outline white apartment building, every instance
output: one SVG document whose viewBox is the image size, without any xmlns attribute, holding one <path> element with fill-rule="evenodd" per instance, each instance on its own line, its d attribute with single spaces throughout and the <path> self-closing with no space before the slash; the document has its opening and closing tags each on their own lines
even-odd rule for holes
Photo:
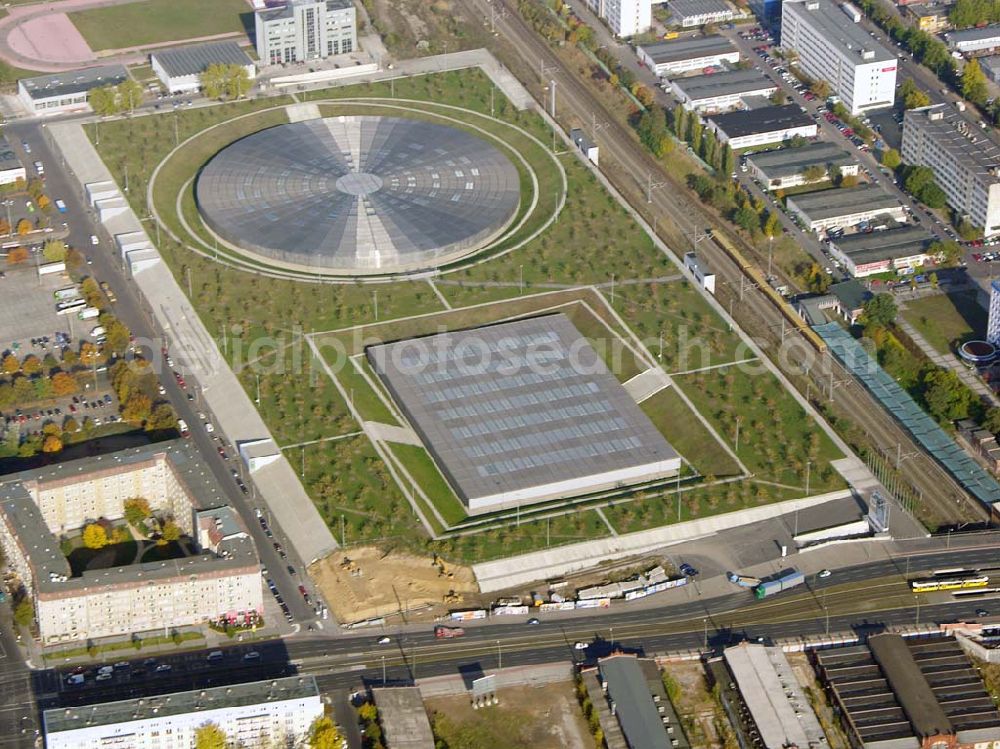
<svg viewBox="0 0 1000 749">
<path fill-rule="evenodd" d="M 8 476 L 0 486 L 0 544 L 8 564 L 29 592 L 34 604 L 40 639 L 43 645 L 195 625 L 221 618 L 247 622 L 263 612 L 263 597 L 257 553 L 247 531 L 223 498 L 207 467 L 186 440 L 178 440 L 65 463 Z M 198 553 L 180 558 L 83 571 L 75 576 L 60 546 L 59 536 L 73 534 L 88 522 L 120 520 L 125 499 L 146 498 L 155 514 L 170 516 L 196 544 Z"/>
<path fill-rule="evenodd" d="M 785 0 L 782 6 L 781 45 L 787 51 L 794 51 L 798 56 L 798 66 L 809 78 L 826 80 L 853 115 L 893 105 L 897 67 L 897 58 L 856 23 L 856 16 L 831 0 Z"/>
<path fill-rule="evenodd" d="M 995 346 L 1000 345 L 1000 281 L 992 280 L 990 288 L 989 310 L 986 340 Z"/>
<path fill-rule="evenodd" d="M 314 676 L 294 676 L 276 679 L 68 708 L 49 709 L 42 714 L 47 749 L 106 749 L 111 746 L 132 749 L 195 749 L 197 728 L 213 723 L 224 732 L 230 744 L 248 749 L 263 749 L 267 747 L 304 745 L 311 723 L 324 714 L 324 706 Z"/>
<path fill-rule="evenodd" d="M 353 52 L 357 48 L 356 25 L 356 11 L 352 0 L 290 0 L 284 7 L 260 9 L 255 12 L 256 48 L 261 66 L 320 59 L 335 55 Z"/>
<path fill-rule="evenodd" d="M 622 38 L 631 37 L 648 31 L 652 25 L 651 0 L 585 0 L 586 5 L 597 15 L 605 21 L 616 36 Z"/>
<path fill-rule="evenodd" d="M 983 229 L 985 236 L 989 237 L 1000 234 L 1000 146 L 985 132 L 973 127 L 950 105 L 941 104 L 907 111 L 904 116 L 901 156 L 907 164 L 928 166 L 933 170 L 936 183 L 946 193 L 948 204 L 957 212 L 967 215 L 972 224 Z"/>
</svg>

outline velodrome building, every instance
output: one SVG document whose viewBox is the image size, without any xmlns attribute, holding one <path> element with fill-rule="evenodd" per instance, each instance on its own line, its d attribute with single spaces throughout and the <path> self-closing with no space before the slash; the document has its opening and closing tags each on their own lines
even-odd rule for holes
<svg viewBox="0 0 1000 749">
<path fill-rule="evenodd" d="M 188 441 L 183 439 L 77 460 L 8 476 L 0 485 L 0 542 L 8 564 L 15 571 L 34 603 L 41 644 L 132 634 L 150 630 L 195 625 L 223 617 L 236 620 L 264 610 L 258 558 L 252 540 L 235 511 L 226 502 L 208 468 Z M 75 577 L 60 545 L 60 538 L 74 535 L 87 523 L 102 519 L 114 522 L 123 518 L 125 500 L 138 497 L 148 500 L 154 514 L 172 517 L 196 549 L 182 558 L 87 570 Z"/>
<path fill-rule="evenodd" d="M 559 313 L 372 346 L 365 351 L 379 377 L 470 514 L 478 514 L 653 482 L 679 473 L 681 459 L 566 315 Z"/>
</svg>

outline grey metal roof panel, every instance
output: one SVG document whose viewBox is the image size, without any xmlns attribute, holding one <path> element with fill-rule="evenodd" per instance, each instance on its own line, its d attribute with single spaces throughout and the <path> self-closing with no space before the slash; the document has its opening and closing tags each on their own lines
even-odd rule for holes
<svg viewBox="0 0 1000 749">
<path fill-rule="evenodd" d="M 170 77 L 178 77 L 202 74 L 211 64 L 217 64 L 247 66 L 252 64 L 252 60 L 235 41 L 220 41 L 154 51 L 151 55 L 163 68 Z"/>
<path fill-rule="evenodd" d="M 719 34 L 706 36 L 659 42 L 641 46 L 642 51 L 653 59 L 655 63 L 661 64 L 695 58 L 737 52 L 736 48 L 726 39 Z"/>
<path fill-rule="evenodd" d="M 366 355 L 456 492 L 464 501 L 511 492 L 522 492 L 559 482 L 579 482 L 584 494 L 588 478 L 614 471 L 642 470 L 665 461 L 676 460 L 676 453 L 565 315 L 554 314 L 368 347 Z"/>
<path fill-rule="evenodd" d="M 697 16 L 701 15 L 723 13 L 727 11 L 732 11 L 731 7 L 723 0 L 668 0 L 669 7 L 675 15 L 683 17 Z"/>
<path fill-rule="evenodd" d="M 762 171 L 771 179 L 799 174 L 810 166 L 826 166 L 830 165 L 838 167 L 857 162 L 848 152 L 834 144 L 824 141 L 820 141 L 799 147 L 788 147 L 751 154 L 746 159 Z"/>
<path fill-rule="evenodd" d="M 629 655 L 614 655 L 603 659 L 599 663 L 599 671 L 608 688 L 608 697 L 614 704 L 615 714 L 631 749 L 670 749 L 671 744 L 636 657 Z"/>
<path fill-rule="evenodd" d="M 776 85 L 756 69 L 741 70 L 737 69 L 715 73 L 675 79 L 673 83 L 679 89 L 691 100 L 697 100 L 726 95 L 743 94 L 775 89 Z"/>
<path fill-rule="evenodd" d="M 1000 44 L 1000 25 L 992 25 L 979 28 L 972 28 L 947 32 L 944 35 L 945 40 L 950 44 L 954 44 L 966 42 L 981 41 L 996 39 Z"/>
<path fill-rule="evenodd" d="M 125 66 L 114 64 L 23 79 L 19 79 L 19 83 L 33 100 L 45 99 L 89 91 L 94 88 L 120 84 L 129 77 Z"/>
<path fill-rule="evenodd" d="M 826 190 L 810 193 L 797 194 L 788 198 L 788 205 L 802 212 L 812 221 L 825 219 L 858 212 L 865 210 L 886 209 L 902 206 L 898 200 L 880 186 L 872 184 L 861 184 L 856 186 Z"/>
<path fill-rule="evenodd" d="M 804 113 L 798 105 L 788 104 L 779 106 L 771 106 L 753 110 L 745 110 L 713 116 L 708 118 L 731 139 L 761 133 L 773 132 L 790 128 L 814 125 L 814 121 Z"/>
</svg>

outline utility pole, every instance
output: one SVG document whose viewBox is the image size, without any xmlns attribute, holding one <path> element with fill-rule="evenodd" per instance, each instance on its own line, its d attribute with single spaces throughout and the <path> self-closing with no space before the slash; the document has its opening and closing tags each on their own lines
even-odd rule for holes
<svg viewBox="0 0 1000 749">
<path fill-rule="evenodd" d="M 809 496 L 810 486 L 810 477 L 811 461 L 807 460 L 806 470 L 805 493 L 806 496 Z"/>
<path fill-rule="evenodd" d="M 554 122 L 556 118 L 556 89 L 557 83 L 554 78 L 550 80 L 550 114 Z"/>
<path fill-rule="evenodd" d="M 498 672 L 502 670 L 502 654 L 501 641 L 496 639 L 497 649 L 497 653 L 498 663 L 497 670 Z"/>
<path fill-rule="evenodd" d="M 655 189 L 659 189 L 665 186 L 667 182 L 654 182 L 652 173 L 649 173 L 647 183 L 647 204 L 652 204 L 652 191 Z"/>
<path fill-rule="evenodd" d="M 260 403 L 260 376 L 258 372 L 256 375 L 256 404 L 259 405 Z"/>
<path fill-rule="evenodd" d="M 344 548 L 346 544 L 345 541 L 345 517 L 342 513 L 340 517 L 341 535 L 341 547 Z"/>
<path fill-rule="evenodd" d="M 767 277 L 769 281 L 772 277 L 772 268 L 773 246 L 773 236 L 769 236 L 769 243 L 768 266 L 768 270 Z"/>
<path fill-rule="evenodd" d="M 703 618 L 704 631 L 703 650 L 707 651 L 708 647 L 708 637 L 707 618 Z"/>
<path fill-rule="evenodd" d="M 384 655 L 381 656 L 382 664 L 382 686 L 385 687 L 386 685 L 386 660 Z"/>
<path fill-rule="evenodd" d="M 681 519 L 681 504 L 680 481 L 680 472 L 679 468 L 676 477 L 676 491 L 677 511 L 677 515 L 678 523 Z"/>
<path fill-rule="evenodd" d="M 736 418 L 735 439 L 735 443 L 734 452 L 738 452 L 739 446 L 740 427 L 741 423 L 741 419 L 738 415 Z"/>
</svg>

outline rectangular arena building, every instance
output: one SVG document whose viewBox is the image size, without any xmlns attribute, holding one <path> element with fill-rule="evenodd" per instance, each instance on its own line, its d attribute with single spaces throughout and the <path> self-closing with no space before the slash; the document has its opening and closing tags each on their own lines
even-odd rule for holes
<svg viewBox="0 0 1000 749">
<path fill-rule="evenodd" d="M 677 474 L 682 460 L 643 413 L 587 341 L 564 314 L 555 314 L 368 347 L 367 358 L 471 515 L 652 481 Z"/>
</svg>

